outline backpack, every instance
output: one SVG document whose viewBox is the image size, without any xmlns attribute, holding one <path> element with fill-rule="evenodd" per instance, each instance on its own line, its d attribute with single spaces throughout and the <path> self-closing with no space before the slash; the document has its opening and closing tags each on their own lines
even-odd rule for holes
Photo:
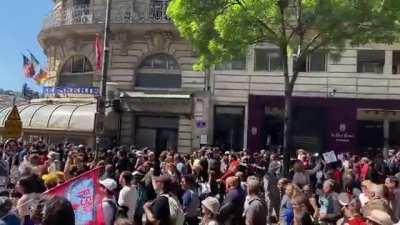
<svg viewBox="0 0 400 225">
<path fill-rule="evenodd" d="M 178 200 L 174 197 L 166 194 L 164 194 L 160 196 L 163 196 L 168 198 L 169 207 L 170 211 L 170 220 L 169 224 L 172 225 L 183 225 L 185 219 L 183 210 L 181 205 Z"/>
</svg>

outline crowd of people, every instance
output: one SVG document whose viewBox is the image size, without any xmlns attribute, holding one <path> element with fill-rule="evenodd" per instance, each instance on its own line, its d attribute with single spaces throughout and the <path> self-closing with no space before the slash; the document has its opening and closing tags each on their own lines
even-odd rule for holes
<svg viewBox="0 0 400 225">
<path fill-rule="evenodd" d="M 104 225 L 198 225 L 262 225 L 271 224 L 294 225 L 327 224 L 348 225 L 391 225 L 400 221 L 400 152 L 393 150 L 385 150 L 374 154 L 368 158 L 365 154 L 343 153 L 337 155 L 337 160 L 328 163 L 320 156 L 301 149 L 297 151 L 291 162 L 290 176 L 282 177 L 283 165 L 281 155 L 273 151 L 263 150 L 256 152 L 225 152 L 219 149 L 205 147 L 188 154 L 181 154 L 173 151 L 155 152 L 149 149 L 138 149 L 134 147 L 118 147 L 105 151 L 101 151 L 96 157 L 94 151 L 89 147 L 65 143 L 56 146 L 48 145 L 42 141 L 27 143 L 17 140 L 9 140 L 0 146 L 0 224 L 15 225 L 75 225 L 73 206 L 67 199 L 60 197 L 43 197 L 42 193 L 94 168 L 101 167 L 103 171 L 99 181 L 104 197 L 101 202 L 104 218 Z"/>
</svg>

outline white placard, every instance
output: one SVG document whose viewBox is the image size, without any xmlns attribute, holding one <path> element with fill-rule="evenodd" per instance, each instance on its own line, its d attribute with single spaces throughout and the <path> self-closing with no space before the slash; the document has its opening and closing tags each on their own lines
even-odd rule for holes
<svg viewBox="0 0 400 225">
<path fill-rule="evenodd" d="M 200 144 L 203 145 L 207 145 L 208 143 L 208 138 L 206 134 L 202 134 L 200 137 Z"/>
<path fill-rule="evenodd" d="M 337 161 L 337 159 L 336 155 L 334 151 L 330 151 L 330 152 L 323 153 L 323 157 L 325 162 L 328 163 L 332 163 Z"/>
</svg>

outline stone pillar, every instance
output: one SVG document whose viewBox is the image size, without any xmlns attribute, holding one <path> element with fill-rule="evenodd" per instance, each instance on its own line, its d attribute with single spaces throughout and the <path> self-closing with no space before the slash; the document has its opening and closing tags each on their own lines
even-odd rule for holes
<svg viewBox="0 0 400 225">
<path fill-rule="evenodd" d="M 393 51 L 391 50 L 386 50 L 385 53 L 385 59 L 384 70 L 384 74 L 392 74 L 393 72 Z"/>
<path fill-rule="evenodd" d="M 387 117 L 386 112 L 385 114 L 385 118 L 383 122 L 383 126 L 384 142 L 384 148 L 388 148 L 389 146 L 390 129 L 390 122 Z"/>
<path fill-rule="evenodd" d="M 179 120 L 178 135 L 178 152 L 186 154 L 191 152 L 192 146 L 192 120 L 189 118 L 185 116 L 180 116 Z"/>
</svg>

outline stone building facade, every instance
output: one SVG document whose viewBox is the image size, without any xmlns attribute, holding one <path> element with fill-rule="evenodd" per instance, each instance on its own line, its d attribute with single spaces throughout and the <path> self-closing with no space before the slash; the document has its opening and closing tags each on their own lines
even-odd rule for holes
<svg viewBox="0 0 400 225">
<path fill-rule="evenodd" d="M 247 56 L 214 68 L 209 78 L 202 72 L 192 71 L 197 56 L 189 43 L 181 38 L 177 30 L 166 15 L 168 0 L 113 0 L 111 18 L 111 55 L 108 81 L 109 99 L 119 100 L 121 110 L 118 114 L 117 125 L 110 134 L 122 144 L 151 147 L 160 150 L 171 148 L 185 153 L 206 144 L 218 146 L 228 150 L 247 148 L 254 150 L 281 144 L 282 123 L 283 81 L 279 64 L 279 53 L 275 47 L 266 43 L 253 46 L 249 49 Z M 350 47 L 344 51 L 340 59 L 317 53 L 304 62 L 304 72 L 300 74 L 295 90 L 295 142 L 298 147 L 312 148 L 320 151 L 333 148 L 340 151 L 400 144 L 392 137 L 400 132 L 400 68 L 400 45 L 369 45 L 360 47 Z M 55 5 L 54 10 L 45 21 L 38 38 L 47 56 L 51 76 L 46 86 L 73 86 L 80 87 L 99 86 L 100 74 L 94 71 L 96 63 L 94 42 L 97 33 L 103 33 L 106 0 L 58 0 Z M 380 140 L 375 143 L 367 141 L 371 135 Z"/>
</svg>

